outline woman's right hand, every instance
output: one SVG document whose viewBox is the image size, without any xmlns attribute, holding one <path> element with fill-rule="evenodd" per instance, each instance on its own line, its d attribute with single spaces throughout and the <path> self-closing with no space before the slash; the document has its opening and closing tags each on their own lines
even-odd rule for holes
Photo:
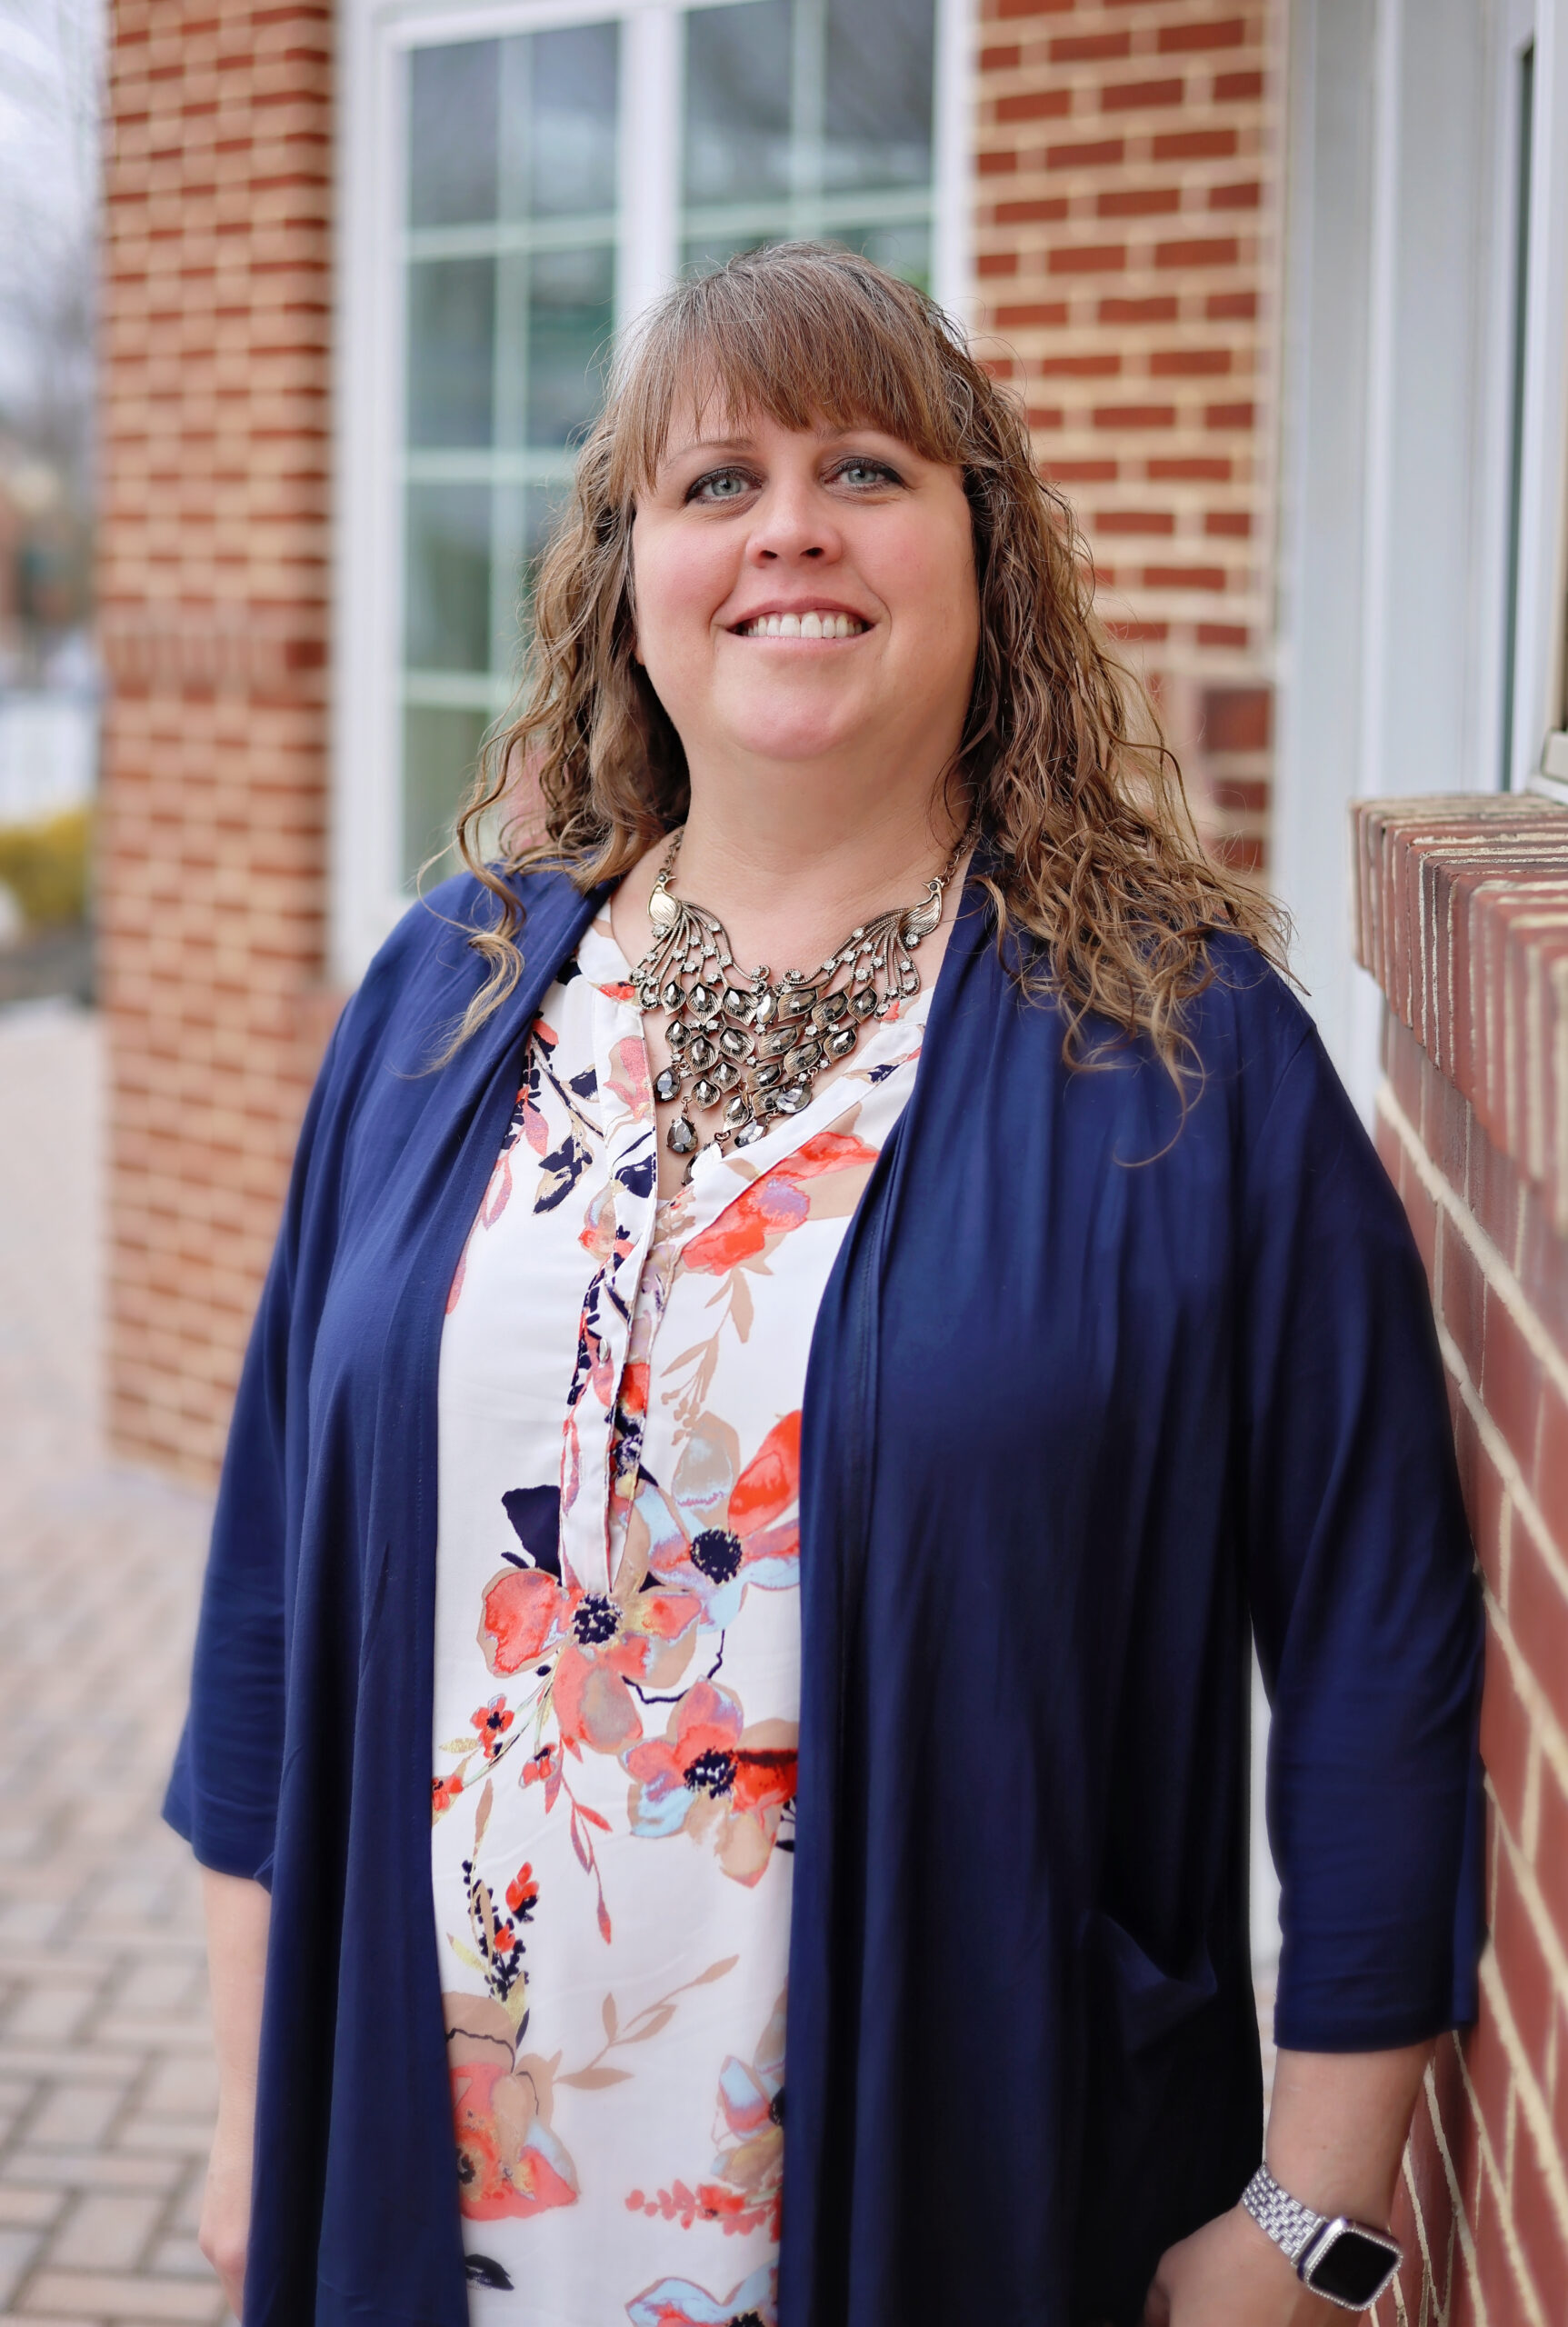
<svg viewBox="0 0 1568 2327">
<path fill-rule="evenodd" d="M 200 2251 L 215 2270 L 235 2320 L 241 2320 L 249 2231 L 254 2142 L 254 2092 L 247 2101 L 240 2097 L 222 2103 L 212 2146 L 197 2235 Z"/>
<path fill-rule="evenodd" d="M 198 2232 L 199 2249 L 216 2272 L 235 2318 L 240 2321 L 249 2237 L 256 2092 L 270 1906 L 269 1894 L 259 1883 L 203 1869 L 203 1885 L 219 2105 Z"/>
</svg>

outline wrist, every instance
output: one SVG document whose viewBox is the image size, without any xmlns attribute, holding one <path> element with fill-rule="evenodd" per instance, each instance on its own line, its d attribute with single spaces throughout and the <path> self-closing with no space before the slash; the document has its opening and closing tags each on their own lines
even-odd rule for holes
<svg viewBox="0 0 1568 2327">
<path fill-rule="evenodd" d="M 1362 2312 L 1370 2308 L 1392 2282 L 1402 2261 L 1402 2249 L 1383 2225 L 1342 2208 L 1326 2214 L 1282 2184 L 1266 2165 L 1261 2165 L 1242 2194 L 1241 2209 L 1272 2244 L 1305 2290 L 1348 2312 Z"/>
</svg>

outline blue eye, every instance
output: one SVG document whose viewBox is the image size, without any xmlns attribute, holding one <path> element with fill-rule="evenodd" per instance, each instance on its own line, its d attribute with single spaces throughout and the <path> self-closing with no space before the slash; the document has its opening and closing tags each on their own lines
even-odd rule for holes
<svg viewBox="0 0 1568 2327">
<path fill-rule="evenodd" d="M 886 464 L 866 458 L 854 457 L 842 463 L 835 474 L 842 480 L 855 485 L 894 484 L 903 483 L 896 473 Z"/>
<path fill-rule="evenodd" d="M 742 471 L 729 469 L 709 473 L 695 481 L 690 489 L 688 498 L 719 502 L 740 497 L 750 488 L 750 481 Z"/>
</svg>

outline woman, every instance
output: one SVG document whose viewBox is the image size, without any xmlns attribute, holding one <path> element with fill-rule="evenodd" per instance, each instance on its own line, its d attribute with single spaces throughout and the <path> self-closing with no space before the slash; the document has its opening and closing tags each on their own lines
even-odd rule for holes
<svg viewBox="0 0 1568 2327">
<path fill-rule="evenodd" d="M 314 1098 L 235 1416 L 171 1815 L 207 1873 L 223 2100 L 203 2237 L 248 2326 L 473 2320 L 529 2327 L 921 2327 L 921 2322 L 1299 2327 L 1367 2299 L 1429 2040 L 1474 2009 L 1476 1605 L 1424 1283 L 1398 1207 L 1303 1014 L 1268 963 L 1264 909 L 1200 855 L 1162 754 L 1129 740 L 1130 687 L 1105 657 L 1065 509 L 1035 478 L 1021 419 L 923 297 L 858 258 L 796 245 L 673 292 L 624 359 L 538 587 L 533 691 L 462 828 L 470 869 L 405 917 L 345 1013 Z M 1270 1807 L 1284 1930 L 1267 2181 L 1245 1907 L 1249 1622 L 1274 1699 Z M 475 850 L 527 766 L 547 834 L 486 867 Z"/>
</svg>

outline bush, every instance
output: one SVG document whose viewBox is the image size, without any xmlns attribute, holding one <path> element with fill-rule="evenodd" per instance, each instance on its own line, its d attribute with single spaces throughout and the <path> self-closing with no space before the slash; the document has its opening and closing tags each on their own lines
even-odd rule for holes
<svg viewBox="0 0 1568 2327">
<path fill-rule="evenodd" d="M 15 894 L 29 928 L 71 924 L 86 918 L 92 822 L 91 811 L 84 806 L 33 824 L 0 826 L 0 883 Z"/>
</svg>

